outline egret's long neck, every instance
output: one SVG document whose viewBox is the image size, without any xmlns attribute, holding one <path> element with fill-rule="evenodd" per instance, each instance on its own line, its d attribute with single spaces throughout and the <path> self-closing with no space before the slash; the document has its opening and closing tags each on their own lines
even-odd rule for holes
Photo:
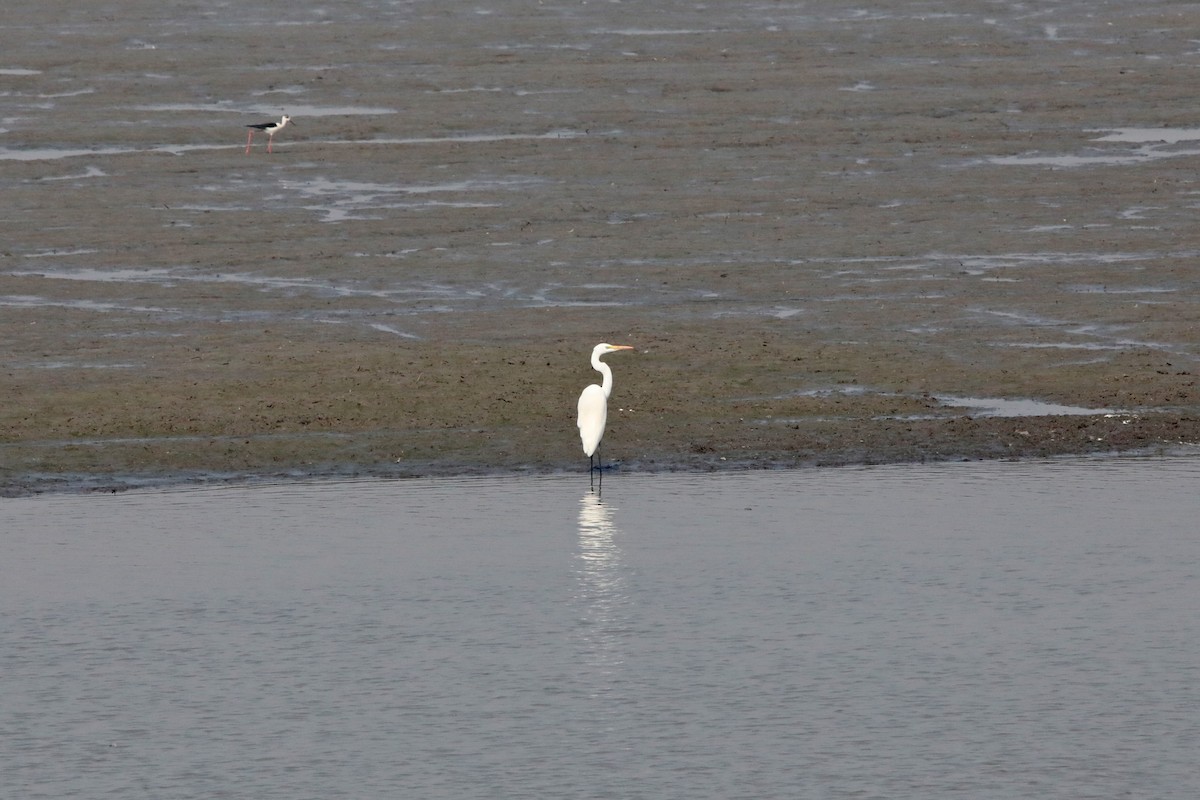
<svg viewBox="0 0 1200 800">
<path fill-rule="evenodd" d="M 599 354 L 594 354 L 591 361 L 592 365 L 603 377 L 601 387 L 606 397 L 610 396 L 613 382 L 613 378 L 611 370 L 608 365 L 601 361 Z"/>
</svg>

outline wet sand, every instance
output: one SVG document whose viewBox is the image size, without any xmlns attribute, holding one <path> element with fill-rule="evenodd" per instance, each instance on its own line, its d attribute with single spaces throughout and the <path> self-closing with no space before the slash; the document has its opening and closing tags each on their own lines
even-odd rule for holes
<svg viewBox="0 0 1200 800">
<path fill-rule="evenodd" d="M 609 356 L 616 378 L 603 454 L 624 469 L 708 469 L 1194 449 L 1200 440 L 1197 388 L 1200 129 L 1194 106 L 1199 9 L 1166 2 L 1058 4 L 1045 12 L 997 2 L 911 3 L 879 13 L 833 3 L 726 3 L 363 3 L 334 18 L 284 3 L 189 15 L 137 0 L 106 7 L 50 2 L 8 13 L 0 29 L 0 86 L 7 108 L 0 124 L 0 492 L 116 487 L 156 481 L 351 474 L 406 475 L 585 469 L 573 422 L 575 396 L 597 377 L 586 361 L 596 341 L 634 344 L 636 352 Z M 1086 415 L 1035 403 L 1016 417 L 951 404 L 950 398 L 1026 399 L 1097 411 Z M 268 157 L 262 136 L 245 155 L 245 123 L 293 115 Z"/>
</svg>

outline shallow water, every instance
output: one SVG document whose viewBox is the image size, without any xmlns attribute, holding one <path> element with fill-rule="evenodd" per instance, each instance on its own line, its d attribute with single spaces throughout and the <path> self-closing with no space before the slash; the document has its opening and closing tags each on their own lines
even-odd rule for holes
<svg viewBox="0 0 1200 800">
<path fill-rule="evenodd" d="M 1200 788 L 1193 761 L 1200 741 L 1200 582 L 1194 501 L 1200 463 L 1193 457 L 675 475 L 609 474 L 599 503 L 581 476 L 314 483 L 13 499 L 0 504 L 4 711 L 0 719 L 0 782 L 21 798 L 401 797 L 446 798 L 1120 797 L 1191 798 Z"/>
</svg>

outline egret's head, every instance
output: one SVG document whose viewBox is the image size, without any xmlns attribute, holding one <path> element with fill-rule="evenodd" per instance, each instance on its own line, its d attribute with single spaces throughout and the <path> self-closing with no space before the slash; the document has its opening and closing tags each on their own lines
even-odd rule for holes
<svg viewBox="0 0 1200 800">
<path fill-rule="evenodd" d="M 621 345 L 615 345 L 606 343 L 602 343 L 597 345 L 594 349 L 594 354 L 602 354 L 624 350 L 633 350 L 633 346 Z"/>
</svg>

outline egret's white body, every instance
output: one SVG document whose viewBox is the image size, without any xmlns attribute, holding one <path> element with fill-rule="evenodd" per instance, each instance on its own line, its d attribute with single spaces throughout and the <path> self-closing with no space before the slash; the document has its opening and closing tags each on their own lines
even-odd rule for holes
<svg viewBox="0 0 1200 800">
<path fill-rule="evenodd" d="M 577 420 L 584 453 L 590 457 L 595 453 L 605 430 L 607 413 L 607 400 L 611 386 L 611 370 L 601 363 L 606 372 L 604 386 L 592 384 L 585 388 L 579 399 Z"/>
<path fill-rule="evenodd" d="M 588 385 L 579 396 L 577 423 L 584 452 L 589 458 L 590 469 L 593 457 L 597 452 L 605 430 L 607 415 L 607 402 L 613 386 L 613 375 L 608 365 L 601 361 L 601 356 L 611 352 L 634 349 L 630 346 L 602 343 L 593 348 L 590 365 L 602 375 L 602 383 Z"/>
</svg>

